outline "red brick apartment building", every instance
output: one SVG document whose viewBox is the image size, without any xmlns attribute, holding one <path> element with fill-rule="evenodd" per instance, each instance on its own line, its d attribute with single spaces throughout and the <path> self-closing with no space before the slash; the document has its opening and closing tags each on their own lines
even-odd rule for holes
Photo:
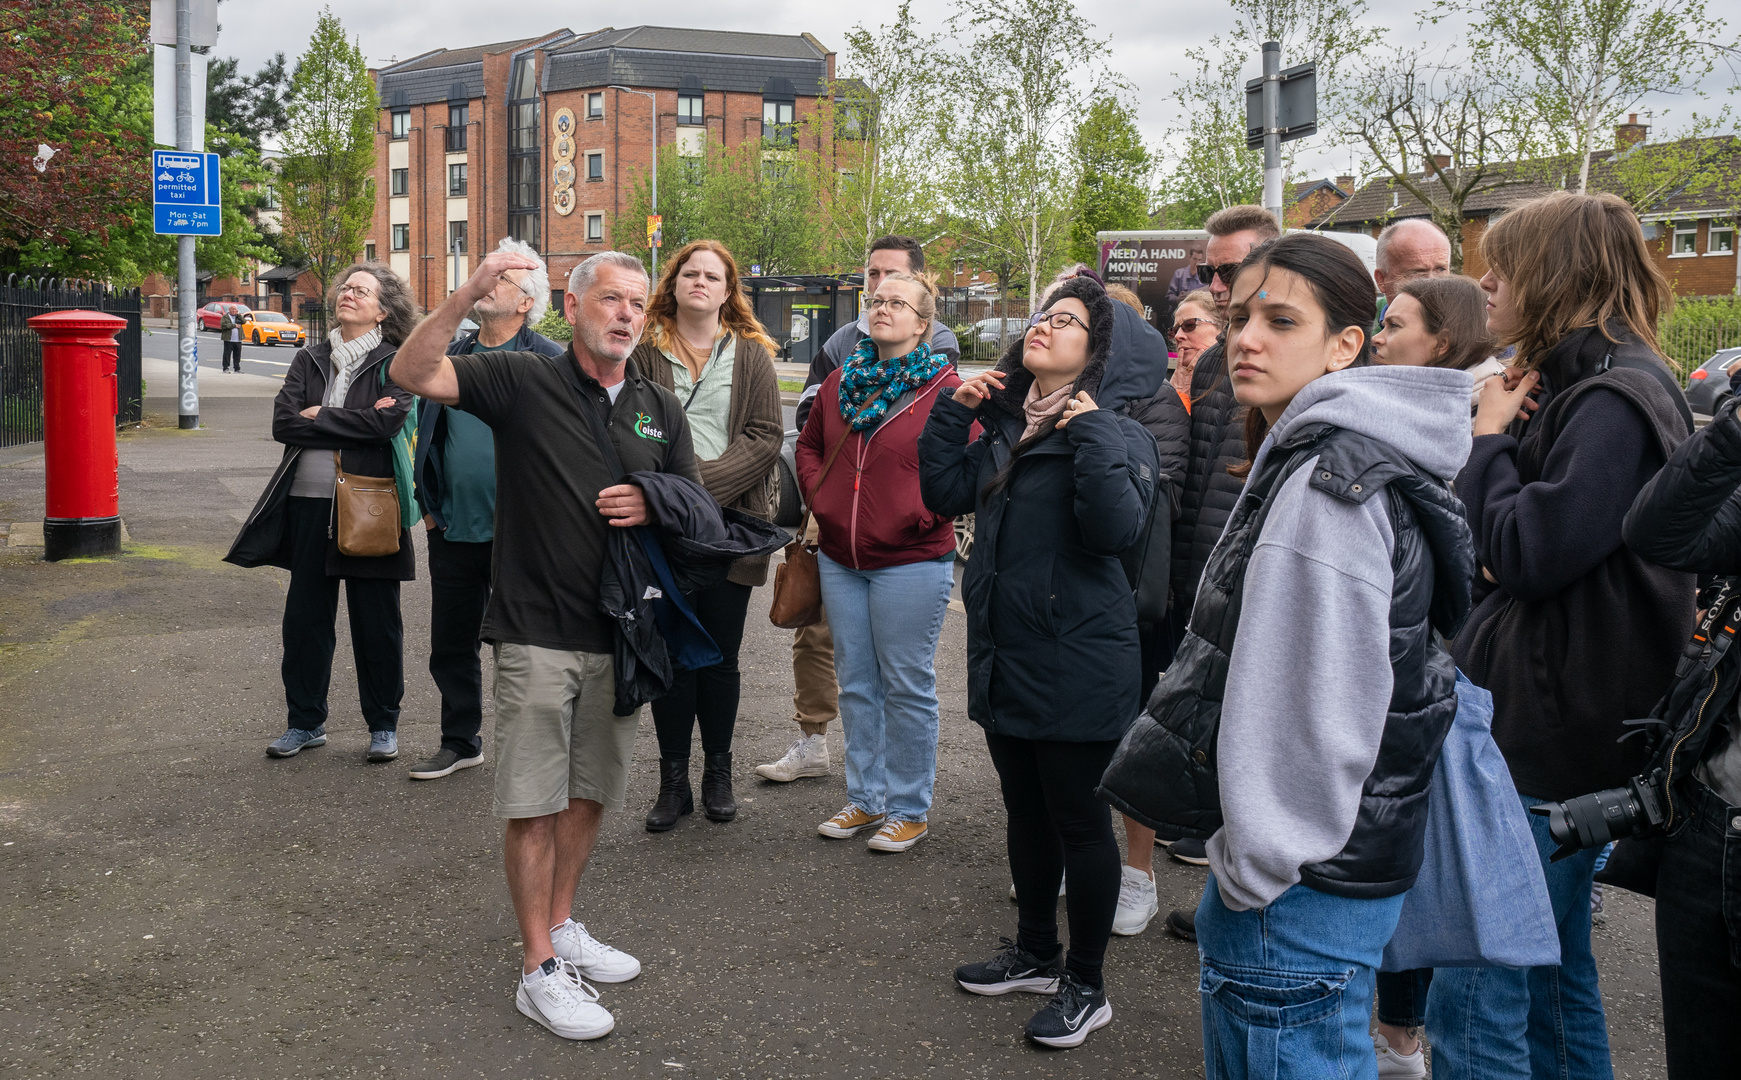
<svg viewBox="0 0 1741 1080">
<path fill-rule="evenodd" d="M 578 261 L 611 246 L 611 224 L 650 165 L 655 129 L 658 145 L 700 156 L 709 139 L 731 148 L 751 139 L 814 141 L 801 125 L 834 83 L 835 55 L 810 34 L 782 35 L 640 26 L 578 34 L 565 29 L 515 41 L 426 53 L 375 71 L 382 110 L 377 135 L 377 209 L 364 255 L 381 259 L 406 278 L 423 308 L 438 304 L 504 235 L 522 239 L 545 255 L 555 291 Z"/>
</svg>

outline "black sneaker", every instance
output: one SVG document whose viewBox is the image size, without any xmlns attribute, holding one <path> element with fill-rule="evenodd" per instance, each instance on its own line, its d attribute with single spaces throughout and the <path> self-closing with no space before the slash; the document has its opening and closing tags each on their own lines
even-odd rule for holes
<svg viewBox="0 0 1741 1080">
<path fill-rule="evenodd" d="M 1051 1047 L 1068 1048 L 1081 1045 L 1092 1031 L 1111 1023 L 1112 1011 L 1103 988 L 1090 987 L 1076 978 L 1072 973 L 1064 970 L 1058 981 L 1058 990 L 1050 1002 L 1030 1019 L 1025 1029 L 1027 1036 L 1035 1042 Z"/>
<path fill-rule="evenodd" d="M 1184 863 L 1196 866 L 1208 866 L 1205 841 L 1195 839 L 1182 839 L 1172 843 L 1168 849 L 1169 857 Z"/>
<path fill-rule="evenodd" d="M 409 777 L 414 780 L 429 780 L 445 777 L 459 770 L 482 765 L 483 759 L 481 752 L 464 758 L 451 749 L 443 747 L 430 757 L 410 770 Z"/>
<path fill-rule="evenodd" d="M 1060 966 L 1062 951 L 1050 961 L 1042 961 L 1007 938 L 1000 938 L 1001 950 L 988 961 L 958 967 L 955 972 L 955 980 L 966 991 L 985 996 L 996 996 L 1018 991 L 1048 994 L 1056 992 L 1062 970 Z"/>
<path fill-rule="evenodd" d="M 1185 940 L 1195 942 L 1197 937 L 1194 925 L 1194 911 L 1188 910 L 1171 910 L 1164 921 L 1167 929 L 1175 935 Z"/>
</svg>

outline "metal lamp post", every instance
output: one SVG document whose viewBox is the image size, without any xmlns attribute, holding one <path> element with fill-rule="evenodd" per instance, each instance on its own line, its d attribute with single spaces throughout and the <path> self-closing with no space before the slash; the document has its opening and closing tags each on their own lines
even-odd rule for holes
<svg viewBox="0 0 1741 1080">
<path fill-rule="evenodd" d="M 625 86 L 612 84 L 608 88 L 649 98 L 652 134 L 650 163 L 651 177 L 651 214 L 658 215 L 657 196 L 657 122 L 656 97 L 652 92 L 639 91 Z M 658 245 L 650 240 L 651 275 L 656 281 L 658 277 Z"/>
</svg>

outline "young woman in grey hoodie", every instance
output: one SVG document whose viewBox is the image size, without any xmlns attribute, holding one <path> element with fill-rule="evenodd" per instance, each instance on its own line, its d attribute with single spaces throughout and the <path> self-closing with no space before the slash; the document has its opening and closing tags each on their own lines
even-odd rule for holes
<svg viewBox="0 0 1741 1080">
<path fill-rule="evenodd" d="M 1435 634 L 1452 632 L 1468 609 L 1473 557 L 1470 533 L 1447 483 L 1469 451 L 1468 374 L 1449 369 L 1371 366 L 1366 335 L 1374 289 L 1360 261 L 1331 240 L 1301 233 L 1253 250 L 1233 281 L 1226 355 L 1235 396 L 1247 409 L 1247 485 L 1208 563 L 1180 652 L 1108 771 L 1103 790 L 1115 805 L 1165 833 L 1207 835 L 1211 877 L 1195 917 L 1201 957 L 1205 1060 L 1207 1077 L 1370 1076 L 1374 1068 L 1369 1029 L 1375 972 L 1422 859 L 1427 789 L 1441 743 L 1455 713 L 1454 668 Z"/>
</svg>

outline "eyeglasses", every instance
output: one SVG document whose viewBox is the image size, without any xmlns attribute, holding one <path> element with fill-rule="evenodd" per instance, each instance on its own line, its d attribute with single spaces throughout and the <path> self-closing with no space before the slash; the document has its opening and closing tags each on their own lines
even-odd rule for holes
<svg viewBox="0 0 1741 1080">
<path fill-rule="evenodd" d="M 1089 332 L 1089 326 L 1072 313 L 1062 311 L 1054 312 L 1043 312 L 1032 314 L 1028 324 L 1030 328 L 1036 328 L 1046 322 L 1053 330 L 1064 330 L 1072 321 L 1081 327 L 1085 332 Z"/>
<path fill-rule="evenodd" d="M 1175 337 L 1182 334 L 1193 334 L 1199 326 L 1207 324 L 1214 325 L 1211 320 L 1204 318 L 1189 318 L 1181 321 L 1172 328 L 1171 332 Z"/>
<path fill-rule="evenodd" d="M 1216 265 L 1211 265 L 1206 262 L 1199 265 L 1196 270 L 1198 280 L 1205 285 L 1211 284 L 1216 276 L 1220 276 L 1224 284 L 1231 285 L 1235 273 L 1241 264 L 1237 262 L 1233 262 Z"/>
<path fill-rule="evenodd" d="M 877 297 L 868 301 L 867 306 L 869 310 L 874 311 L 886 308 L 892 314 L 899 314 L 906 311 L 914 310 L 910 304 L 899 298 L 886 298 Z"/>
<path fill-rule="evenodd" d="M 527 286 L 524 280 L 518 280 L 507 278 L 505 271 L 498 279 L 498 285 L 502 283 L 507 283 L 512 285 L 529 297 L 535 297 L 534 293 Z"/>
<path fill-rule="evenodd" d="M 375 295 L 374 291 L 364 286 L 346 284 L 339 286 L 335 294 L 340 297 L 351 295 L 360 300 L 365 300 Z"/>
</svg>

